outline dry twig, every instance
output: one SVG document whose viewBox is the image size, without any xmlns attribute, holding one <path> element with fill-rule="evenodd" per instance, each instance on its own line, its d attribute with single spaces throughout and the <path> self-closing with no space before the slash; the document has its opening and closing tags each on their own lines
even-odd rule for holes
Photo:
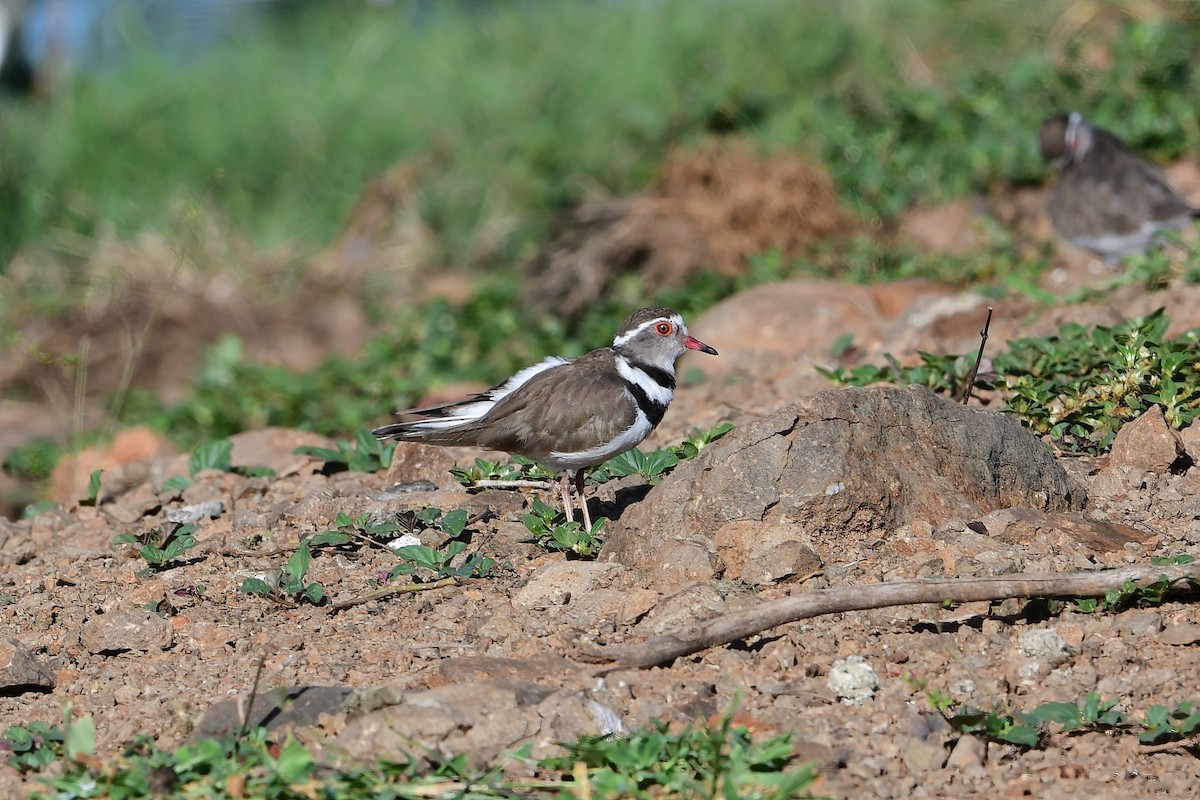
<svg viewBox="0 0 1200 800">
<path fill-rule="evenodd" d="M 359 597 L 331 604 L 330 612 L 333 613 L 374 600 L 381 599 L 397 594 L 432 590 L 458 584 L 458 579 L 451 577 L 428 583 L 411 583 L 388 587 Z"/>
<path fill-rule="evenodd" d="M 961 403 L 967 405 L 971 397 L 974 385 L 983 357 L 993 312 L 993 307 L 989 306 L 987 310 L 987 314 L 984 325 L 980 332 L 981 341 L 978 351 L 976 360 L 967 378 L 963 397 Z"/>
<path fill-rule="evenodd" d="M 1162 580 L 1173 583 L 1185 580 L 1200 581 L 1200 562 L 1177 566 L 1145 565 L 1093 572 L 1071 573 L 1026 573 L 980 578 L 915 580 L 828 588 L 762 603 L 755 607 L 689 625 L 635 644 L 615 645 L 584 651 L 579 655 L 586 660 L 610 663 L 605 669 L 625 667 L 644 668 L 666 663 L 676 658 L 742 639 L 791 622 L 829 614 L 902 605 L 950 602 L 996 601 L 1017 597 L 1098 597 L 1131 581 L 1138 586 L 1146 586 Z"/>
</svg>

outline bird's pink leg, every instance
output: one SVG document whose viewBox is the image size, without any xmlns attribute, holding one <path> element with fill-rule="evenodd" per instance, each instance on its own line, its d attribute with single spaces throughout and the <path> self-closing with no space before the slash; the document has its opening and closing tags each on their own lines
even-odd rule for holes
<svg viewBox="0 0 1200 800">
<path fill-rule="evenodd" d="M 576 471 L 575 476 L 575 486 L 576 486 L 584 522 L 584 530 L 590 532 L 592 527 L 584 489 L 585 474 L 585 470 L 581 469 Z"/>
<path fill-rule="evenodd" d="M 560 482 L 560 492 L 563 503 L 565 516 L 568 523 L 573 521 L 573 511 L 570 487 L 570 476 L 569 472 L 565 472 L 561 475 Z"/>
</svg>

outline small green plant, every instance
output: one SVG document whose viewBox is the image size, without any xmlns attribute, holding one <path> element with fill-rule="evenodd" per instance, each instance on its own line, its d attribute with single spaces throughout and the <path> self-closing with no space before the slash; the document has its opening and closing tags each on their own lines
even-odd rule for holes
<svg viewBox="0 0 1200 800">
<path fill-rule="evenodd" d="M 357 472 L 371 473 L 390 466 L 396 446 L 395 442 L 385 442 L 376 438 L 368 428 L 360 428 L 357 432 L 353 443 L 346 440 L 336 440 L 334 448 L 311 446 L 301 446 L 293 452 L 299 455 L 309 455 L 322 460 L 336 469 Z"/>
<path fill-rule="evenodd" d="M 64 756 L 73 762 L 95 755 L 95 728 L 93 719 L 90 715 L 73 720 L 71 707 L 68 703 L 63 713 L 63 724 L 52 726 L 40 721 L 8 728 L 0 738 L 0 752 L 8 752 L 8 765 L 22 772 L 37 772 Z"/>
<path fill-rule="evenodd" d="M 146 573 L 156 572 L 179 566 L 180 557 L 196 546 L 197 542 L 193 534 L 196 528 L 196 524 L 165 523 L 139 536 L 131 534 L 121 534 L 113 538 L 113 544 L 138 544 L 138 554 L 147 562 Z"/>
<path fill-rule="evenodd" d="M 778 736 L 761 743 L 754 742 L 746 728 L 734 725 L 730 715 L 724 715 L 715 726 L 690 726 L 678 734 L 670 731 L 668 722 L 657 721 L 651 729 L 632 732 L 628 737 L 586 736 L 566 747 L 567 755 L 544 760 L 543 765 L 566 773 L 584 766 L 591 796 L 610 798 L 633 798 L 686 797 L 783 799 L 810 796 L 804 791 L 814 783 L 818 773 L 809 765 L 793 765 L 791 735 Z"/>
<path fill-rule="evenodd" d="M 6 751 L 8 765 L 22 772 L 39 771 L 62 756 L 65 736 L 61 728 L 39 721 L 35 721 L 27 725 L 9 727 L 0 738 L 0 751 Z"/>
<path fill-rule="evenodd" d="M 1085 698 L 1083 703 L 1060 702 L 1052 701 L 1041 704 L 1028 714 L 1022 715 L 1025 721 L 1036 724 L 1055 723 L 1061 725 L 1064 732 L 1083 731 L 1094 731 L 1112 729 L 1122 725 L 1126 720 L 1125 716 L 1117 707 L 1119 699 L 1102 700 L 1097 692 L 1090 692 Z"/>
<path fill-rule="evenodd" d="M 401 575 L 412 575 L 423 569 L 432 574 L 435 579 L 444 577 L 467 578 L 489 577 L 495 569 L 495 560 L 480 553 L 471 553 L 457 566 L 453 566 L 454 559 L 466 550 L 466 543 L 460 540 L 451 540 L 444 551 L 424 545 L 405 545 L 396 549 L 396 555 L 401 561 L 389 571 L 388 579 L 391 580 Z"/>
<path fill-rule="evenodd" d="M 1141 587 L 1128 580 L 1121 586 L 1107 591 L 1103 598 L 1078 598 L 1073 601 L 1076 610 L 1084 613 L 1109 612 L 1116 612 L 1132 606 L 1146 606 L 1161 605 L 1172 583 L 1164 577 L 1152 583 Z M 1174 566 L 1194 563 L 1195 557 L 1188 554 L 1178 554 L 1170 556 L 1156 556 L 1151 559 L 1151 563 L 1157 566 Z"/>
<path fill-rule="evenodd" d="M 524 526 L 534 535 L 530 541 L 548 549 L 565 551 L 587 558 L 593 558 L 599 551 L 602 544 L 600 534 L 606 521 L 602 518 L 595 521 L 590 532 L 585 530 L 579 521 L 566 522 L 565 515 L 535 497 L 532 502 L 532 512 L 523 516 Z"/>
<path fill-rule="evenodd" d="M 472 465 L 468 467 L 451 467 L 450 474 L 464 486 L 469 487 L 475 486 L 481 481 L 515 481 L 525 478 L 523 465 L 516 463 L 493 462 L 477 457 Z"/>
<path fill-rule="evenodd" d="M 247 577 L 241 587 L 241 591 L 266 597 L 278 603 L 288 605 L 298 605 L 304 601 L 319 606 L 326 600 L 325 589 L 317 582 L 306 583 L 305 579 L 312 559 L 312 554 L 307 540 L 301 540 L 300 544 L 282 569 L 272 570 L 265 578 Z"/>
<path fill-rule="evenodd" d="M 975 734 L 992 741 L 1011 744 L 1026 748 L 1036 748 L 1040 744 L 1041 734 L 1037 727 L 1024 722 L 1011 712 L 998 708 L 985 711 L 966 706 L 953 713 L 942 712 L 944 717 L 955 730 L 964 733 Z"/>
<path fill-rule="evenodd" d="M 1166 336 L 1170 321 L 1161 311 L 1111 327 L 1097 326 L 1089 329 L 1074 323 L 1064 324 L 1054 336 L 1009 341 L 1009 350 L 992 358 L 992 375 L 979 375 L 976 386 L 999 389 L 1011 411 L 1034 433 L 1046 436 L 1063 450 L 1096 453 L 1108 447 L 1121 426 L 1155 405 L 1160 406 L 1169 424 L 1178 429 L 1187 425 L 1200 414 L 1200 330 L 1190 330 L 1170 339 Z M 854 386 L 880 382 L 923 385 L 937 392 L 955 395 L 961 390 L 974 356 L 939 356 L 921 353 L 922 364 L 907 368 L 889 356 L 887 367 L 863 366 L 850 371 L 828 370 L 823 373 L 834 380 Z"/>
<path fill-rule="evenodd" d="M 101 482 L 103 470 L 97 469 L 90 473 L 86 498 L 80 502 L 80 505 L 87 506 L 96 506 L 101 488 Z"/>
<path fill-rule="evenodd" d="M 408 509 L 381 518 L 366 514 L 355 517 L 339 513 L 335 519 L 336 528 L 322 532 L 306 540 L 306 544 L 313 548 L 324 546 L 343 547 L 364 539 L 387 546 L 400 561 L 388 573 L 388 581 L 403 575 L 418 574 L 421 569 L 437 578 L 442 577 L 470 578 L 490 576 L 495 568 L 495 560 L 478 553 L 472 553 L 455 566 L 453 561 L 466 550 L 467 542 L 460 539 L 470 519 L 467 510 L 458 509 L 445 513 L 435 506 L 422 509 Z M 404 544 L 398 547 L 390 546 L 398 537 L 414 535 L 425 530 L 437 530 L 449 537 L 449 542 L 444 550 L 418 544 Z"/>
<path fill-rule="evenodd" d="M 681 462 L 695 458 L 704 448 L 726 435 L 733 427 L 732 423 L 723 423 L 706 430 L 694 430 L 680 444 L 647 452 L 634 448 L 589 471 L 587 480 L 591 484 L 600 484 L 612 479 L 633 475 L 639 475 L 652 485 L 656 484 Z"/>
</svg>

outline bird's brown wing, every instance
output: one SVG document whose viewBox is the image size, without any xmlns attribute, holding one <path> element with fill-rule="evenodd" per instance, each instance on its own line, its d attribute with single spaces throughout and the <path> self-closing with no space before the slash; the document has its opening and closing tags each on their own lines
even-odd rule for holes
<svg viewBox="0 0 1200 800">
<path fill-rule="evenodd" d="M 569 453 L 582 452 L 609 442 L 630 428 L 636 421 L 637 407 L 620 376 L 611 367 L 612 351 L 598 350 L 581 357 L 561 367 L 536 375 L 520 388 L 504 398 L 480 420 L 443 433 L 460 435 L 459 443 L 468 442 L 478 446 L 519 454 L 539 461 L 552 452 Z"/>
</svg>

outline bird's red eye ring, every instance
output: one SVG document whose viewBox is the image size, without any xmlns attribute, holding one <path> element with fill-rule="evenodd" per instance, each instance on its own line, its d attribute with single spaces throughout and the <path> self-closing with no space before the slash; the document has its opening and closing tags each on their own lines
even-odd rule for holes
<svg viewBox="0 0 1200 800">
<path fill-rule="evenodd" d="M 668 322 L 659 322 L 655 327 L 656 332 L 662 336 L 669 336 L 673 331 L 673 326 Z"/>
</svg>

